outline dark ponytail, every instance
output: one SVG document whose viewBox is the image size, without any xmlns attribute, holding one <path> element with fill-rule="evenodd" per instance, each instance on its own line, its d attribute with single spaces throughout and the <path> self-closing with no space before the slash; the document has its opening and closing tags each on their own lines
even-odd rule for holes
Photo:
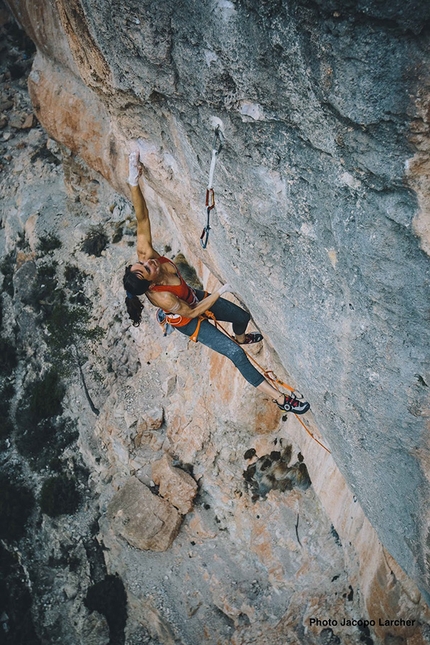
<svg viewBox="0 0 430 645">
<path fill-rule="evenodd" d="M 143 309 L 143 305 L 137 296 L 133 296 L 132 294 L 128 294 L 125 300 L 126 307 L 130 318 L 133 322 L 133 326 L 139 326 L 141 322 L 142 317 L 141 313 Z"/>
<path fill-rule="evenodd" d="M 137 296 L 142 295 L 148 290 L 151 283 L 144 279 L 140 279 L 135 273 L 130 271 L 132 264 L 126 267 L 123 279 L 123 286 L 127 293 L 127 296 L 125 302 L 129 316 L 132 321 L 134 326 L 139 326 L 142 318 L 141 313 L 143 309 L 143 305 Z"/>
</svg>

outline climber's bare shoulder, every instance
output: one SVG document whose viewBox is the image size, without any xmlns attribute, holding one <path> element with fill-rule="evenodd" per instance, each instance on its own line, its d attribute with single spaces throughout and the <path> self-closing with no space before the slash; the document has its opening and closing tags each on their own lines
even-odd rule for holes
<svg viewBox="0 0 430 645">
<path fill-rule="evenodd" d="M 176 313 L 180 310 L 185 303 L 174 294 L 170 292 L 159 292 L 148 290 L 145 294 L 151 303 L 155 306 L 160 307 L 166 311 L 172 311 L 172 310 Z M 182 313 L 182 311 L 178 313 Z"/>
</svg>

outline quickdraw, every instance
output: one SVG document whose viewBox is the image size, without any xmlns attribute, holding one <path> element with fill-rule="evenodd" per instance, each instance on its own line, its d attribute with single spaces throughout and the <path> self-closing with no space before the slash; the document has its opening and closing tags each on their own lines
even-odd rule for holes
<svg viewBox="0 0 430 645">
<path fill-rule="evenodd" d="M 200 237 L 200 242 L 203 249 L 207 248 L 209 238 L 209 234 L 211 229 L 210 222 L 210 215 L 211 211 L 215 206 L 215 195 L 213 187 L 213 179 L 217 158 L 222 149 L 223 143 L 223 136 L 219 125 L 215 129 L 213 146 L 212 149 L 212 155 L 210 168 L 208 185 L 206 191 L 206 197 L 205 201 L 206 211 L 206 225 L 203 229 L 202 233 Z"/>
</svg>

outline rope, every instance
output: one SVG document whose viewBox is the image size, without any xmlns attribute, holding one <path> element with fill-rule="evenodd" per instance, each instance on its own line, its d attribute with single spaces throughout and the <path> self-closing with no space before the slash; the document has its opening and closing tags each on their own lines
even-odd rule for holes
<svg viewBox="0 0 430 645">
<path fill-rule="evenodd" d="M 210 315 L 203 314 L 200 321 L 205 318 L 212 320 L 217 328 L 218 328 L 227 336 L 243 349 L 248 358 L 263 374 L 266 380 L 270 381 L 275 389 L 281 394 L 283 394 L 281 387 L 290 391 L 292 395 L 299 399 L 303 398 L 303 395 L 287 384 L 279 379 L 272 370 L 266 370 L 259 364 L 257 360 L 246 351 L 243 345 L 236 340 L 234 336 L 230 335 L 228 331 L 218 322 L 212 312 L 206 312 Z M 314 435 L 301 418 L 292 410 L 295 416 L 305 430 L 307 434 L 329 454 L 332 452 L 318 439 Z M 195 342 L 197 342 L 198 331 L 193 334 Z M 199 323 L 197 328 L 200 328 Z"/>
<path fill-rule="evenodd" d="M 209 233 L 211 229 L 210 222 L 210 215 L 211 211 L 215 206 L 215 195 L 213 187 L 213 180 L 217 158 L 222 149 L 223 143 L 223 137 L 219 125 L 215 129 L 214 138 L 208 184 L 207 186 L 205 203 L 206 207 L 206 225 L 203 229 L 200 239 L 201 245 L 203 249 L 207 248 L 209 237 Z"/>
</svg>

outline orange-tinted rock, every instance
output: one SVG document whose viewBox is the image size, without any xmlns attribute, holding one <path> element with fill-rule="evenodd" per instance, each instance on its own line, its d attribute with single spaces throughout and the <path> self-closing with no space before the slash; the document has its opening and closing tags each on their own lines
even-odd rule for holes
<svg viewBox="0 0 430 645">
<path fill-rule="evenodd" d="M 92 167 L 108 179 L 116 188 L 125 190 L 126 166 L 126 157 L 120 140 L 111 130 L 111 123 L 107 111 L 96 95 L 75 76 L 66 70 L 55 65 L 38 55 L 29 78 L 29 90 L 37 118 L 52 137 L 80 156 Z"/>
<path fill-rule="evenodd" d="M 30 129 L 34 127 L 36 123 L 35 115 L 32 113 L 26 115 L 22 124 L 21 128 L 24 129 Z"/>
</svg>

